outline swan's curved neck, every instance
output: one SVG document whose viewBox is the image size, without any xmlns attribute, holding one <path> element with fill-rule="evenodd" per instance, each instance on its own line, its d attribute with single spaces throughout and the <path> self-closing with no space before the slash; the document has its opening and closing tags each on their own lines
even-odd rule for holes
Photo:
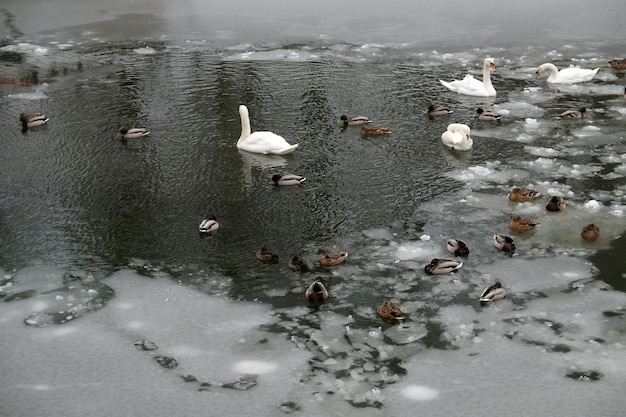
<svg viewBox="0 0 626 417">
<path fill-rule="evenodd" d="M 490 69 L 491 67 L 489 62 L 485 61 L 483 67 L 483 84 L 486 86 L 491 86 L 492 84 L 490 76 Z"/>
<path fill-rule="evenodd" d="M 551 80 L 555 79 L 558 75 L 559 70 L 558 69 L 556 66 L 550 63 L 545 63 L 547 64 L 543 64 L 545 70 L 549 72 L 549 74 L 548 79 Z"/>
<path fill-rule="evenodd" d="M 251 129 L 248 110 L 245 106 L 241 106 L 239 110 L 241 121 L 241 135 L 238 141 L 242 141 L 246 139 L 251 133 Z"/>
</svg>

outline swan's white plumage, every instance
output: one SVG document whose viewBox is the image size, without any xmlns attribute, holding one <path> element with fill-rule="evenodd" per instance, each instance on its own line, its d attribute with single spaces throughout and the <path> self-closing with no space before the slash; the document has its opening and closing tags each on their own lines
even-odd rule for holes
<svg viewBox="0 0 626 417">
<path fill-rule="evenodd" d="M 461 94 L 473 96 L 481 96 L 485 97 L 490 96 L 496 96 L 496 91 L 492 84 L 490 76 L 490 71 L 496 71 L 494 60 L 491 58 L 485 58 L 483 65 L 483 81 L 480 81 L 474 78 L 471 74 L 467 74 L 463 80 L 454 80 L 450 82 L 439 80 L 442 85 L 454 92 Z"/>
<path fill-rule="evenodd" d="M 448 125 L 447 130 L 443 133 L 441 137 L 443 144 L 453 149 L 460 150 L 467 150 L 471 149 L 473 145 L 473 141 L 470 136 L 471 131 L 469 126 L 464 124 L 455 123 Z"/>
<path fill-rule="evenodd" d="M 571 84 L 589 81 L 595 76 L 599 69 L 600 68 L 592 69 L 587 69 L 571 67 L 572 68 L 565 68 L 559 71 L 557 67 L 551 63 L 544 63 L 538 67 L 534 77 L 538 78 L 545 71 L 550 72 L 546 82 L 552 83 Z"/>
<path fill-rule="evenodd" d="M 284 138 L 272 132 L 264 131 L 251 132 L 251 129 L 248 108 L 244 105 L 240 105 L 239 110 L 241 121 L 242 130 L 241 135 L 237 142 L 237 148 L 243 150 L 254 153 L 267 154 L 274 154 L 283 155 L 291 153 L 298 147 L 298 144 L 292 145 L 287 142 Z"/>
</svg>

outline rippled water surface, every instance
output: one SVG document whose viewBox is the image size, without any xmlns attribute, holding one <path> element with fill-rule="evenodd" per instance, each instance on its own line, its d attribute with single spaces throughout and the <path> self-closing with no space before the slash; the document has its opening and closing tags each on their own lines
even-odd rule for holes
<svg viewBox="0 0 626 417">
<path fill-rule="evenodd" d="M 225 5 L 209 9 L 190 1 L 183 3 L 195 16 L 162 2 L 148 12 L 141 3 L 110 5 L 106 11 L 78 1 L 74 8 L 79 21 L 69 26 L 49 3 L 48 19 L 31 16 L 18 3 L 3 8 L 5 40 L 0 49 L 0 148 L 0 321 L 3 351 L 0 416 L 30 416 L 206 414 L 206 408 L 231 415 L 343 415 L 457 415 L 462 414 L 499 415 L 621 415 L 625 403 L 620 388 L 626 381 L 624 343 L 626 182 L 624 73 L 607 67 L 607 60 L 624 57 L 623 41 L 609 30 L 615 6 L 610 1 L 590 11 L 564 15 L 550 8 L 501 12 L 518 17 L 508 26 L 499 19 L 486 25 L 474 11 L 467 11 L 465 29 L 455 24 L 455 13 L 438 6 L 419 16 L 420 4 L 409 3 L 407 13 L 372 9 L 359 18 L 329 5 L 251 9 L 242 3 L 239 17 Z M 248 105 L 253 130 L 272 130 L 300 147 L 290 156 L 264 156 L 237 150 L 240 104 Z M 494 57 L 496 98 L 467 97 L 446 90 L 437 80 L 459 79 L 470 73 L 478 78 L 485 56 Z M 539 63 L 600 69 L 593 82 L 555 87 L 534 76 Z M 444 248 L 449 237 L 464 239 L 472 251 L 458 272 L 432 277 L 423 272 L 432 258 L 455 258 Z M 442 147 L 440 136 L 453 121 L 472 126 L 473 150 L 459 153 Z M 362 137 L 357 127 L 342 128 L 336 121 L 341 114 L 364 115 L 393 132 L 385 137 Z M 409 318 L 400 325 L 388 325 L 377 316 L 376 308 L 386 298 L 400 305 Z M 309 306 L 302 294 L 314 279 L 327 285 L 331 297 L 321 306 Z M 16 120 L 21 111 L 40 111 L 51 117 L 47 125 L 21 132 Z M 497 280 L 509 291 L 506 299 L 484 306 L 477 303 L 481 290 Z M 533 187 L 543 195 L 535 202 L 513 203 L 506 196 L 513 187 Z M 285 172 L 307 176 L 303 187 L 273 187 L 271 174 Z M 514 214 L 535 218 L 542 226 L 520 235 L 507 229 Z M 318 260 L 328 249 L 350 252 L 343 266 L 321 267 Z M 198 224 L 207 213 L 215 215 L 221 227 L 215 236 L 198 237 Z M 510 234 L 518 249 L 508 256 L 492 246 L 493 233 Z M 122 140 L 116 135 L 121 126 L 150 128 L 147 138 Z M 598 223 L 603 233 L 595 244 L 581 240 L 580 231 L 587 223 Z M 280 255 L 277 263 L 260 263 L 254 253 L 266 244 Z M 565 198 L 565 212 L 547 213 L 544 204 L 552 194 Z M 499 125 L 474 118 L 478 106 L 503 115 Z M 423 111 L 431 104 L 450 106 L 453 114 L 431 119 Z M 583 120 L 563 120 L 558 117 L 566 108 L 588 108 Z M 297 254 L 311 266 L 311 272 L 295 273 L 286 265 Z M 573 25 L 585 30 L 568 36 Z M 500 37 L 485 36 L 484 26 Z"/>
</svg>

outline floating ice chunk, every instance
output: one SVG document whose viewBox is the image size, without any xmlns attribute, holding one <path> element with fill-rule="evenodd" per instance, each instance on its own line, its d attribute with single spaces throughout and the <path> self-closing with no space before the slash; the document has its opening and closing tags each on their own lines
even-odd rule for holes
<svg viewBox="0 0 626 417">
<path fill-rule="evenodd" d="M 402 395 L 407 398 L 414 401 L 426 401 L 434 399 L 439 395 L 439 391 L 429 387 L 420 385 L 409 385 L 402 390 Z"/>
<path fill-rule="evenodd" d="M 525 119 L 526 127 L 529 128 L 538 128 L 540 124 L 538 120 L 533 118 L 527 118 Z"/>
<path fill-rule="evenodd" d="M 524 146 L 524 150 L 532 155 L 536 156 L 547 157 L 555 157 L 561 154 L 560 153 L 560 152 L 553 148 L 538 147 L 532 146 Z"/>
<path fill-rule="evenodd" d="M 367 238 L 372 239 L 391 240 L 393 239 L 393 235 L 390 230 L 383 228 L 376 228 L 372 229 L 364 230 L 363 233 Z"/>
<path fill-rule="evenodd" d="M 427 247 L 419 243 L 414 243 L 408 242 L 402 244 L 398 246 L 396 253 L 396 257 L 401 260 L 420 259 L 424 259 L 429 258 L 436 255 L 439 251 L 435 248 Z"/>
<path fill-rule="evenodd" d="M 133 50 L 136 53 L 142 55 L 149 55 L 157 53 L 155 52 L 157 51 L 153 48 L 149 47 L 143 47 L 141 48 L 137 48 Z"/>
<path fill-rule="evenodd" d="M 420 236 L 420 240 L 423 241 L 427 241 L 431 240 L 431 236 L 427 234 L 424 234 Z"/>
<path fill-rule="evenodd" d="M 0 49 L 0 50 L 4 51 L 22 53 L 26 54 L 39 55 L 46 55 L 48 52 L 48 48 L 28 43 L 19 43 L 15 45 L 8 45 Z"/>
<path fill-rule="evenodd" d="M 32 92 L 28 92 L 13 94 L 9 94 L 8 97 L 17 99 L 32 100 L 36 100 L 47 99 L 48 97 L 43 92 L 39 91 L 36 91 Z"/>
<path fill-rule="evenodd" d="M 238 372 L 248 374 L 265 374 L 273 372 L 278 368 L 278 364 L 269 362 L 254 360 L 244 360 L 234 365 L 233 369 Z"/>
<path fill-rule="evenodd" d="M 602 207 L 602 204 L 596 200 L 591 200 L 587 202 L 583 205 L 584 209 L 592 213 L 598 212 Z"/>
<path fill-rule="evenodd" d="M 526 143 L 530 142 L 534 139 L 533 136 L 529 135 L 525 133 L 523 133 L 519 135 L 516 140 L 519 142 Z"/>
</svg>

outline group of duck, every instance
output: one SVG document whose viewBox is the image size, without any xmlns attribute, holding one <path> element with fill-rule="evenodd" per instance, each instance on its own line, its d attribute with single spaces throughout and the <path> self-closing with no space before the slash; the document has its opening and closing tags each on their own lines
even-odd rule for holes
<svg viewBox="0 0 626 417">
<path fill-rule="evenodd" d="M 236 145 L 239 150 L 253 153 L 264 154 L 286 155 L 292 153 L 298 148 L 299 144 L 291 144 L 281 136 L 269 131 L 252 131 L 250 121 L 248 108 L 244 105 L 239 105 L 239 111 L 241 126 L 241 134 Z M 450 90 L 464 95 L 488 97 L 496 95 L 496 91 L 491 82 L 490 71 L 496 71 L 494 59 L 487 57 L 483 63 L 483 80 L 479 81 L 469 74 L 463 79 L 448 82 L 440 80 L 441 84 Z M 550 73 L 546 82 L 571 84 L 589 81 L 595 76 L 599 69 L 568 68 L 560 70 L 550 62 L 539 66 L 535 74 L 537 79 L 544 72 Z M 441 137 L 443 144 L 455 150 L 470 150 L 473 144 L 470 128 L 467 124 L 451 123 Z M 344 129 L 350 126 L 359 125 L 361 134 L 367 136 L 384 136 L 392 133 L 388 128 L 369 125 L 370 119 L 364 116 L 349 117 L 343 114 L 339 120 Z M 443 274 L 453 272 L 462 267 L 463 262 L 449 259 L 434 259 L 423 268 L 427 274 Z M 399 306 L 386 299 L 377 309 L 377 313 L 387 322 L 395 322 L 407 318 Z M 49 119 L 46 115 L 39 113 L 21 113 L 19 119 L 24 133 L 30 128 L 44 125 Z M 316 280 L 305 290 L 305 298 L 316 303 L 322 302 L 328 298 L 328 292 L 322 282 Z M 539 223 L 521 216 L 513 216 L 509 222 L 509 229 L 521 234 L 539 227 Z M 481 304 L 504 298 L 507 293 L 499 281 L 483 290 L 479 298 Z M 298 186 L 306 180 L 303 176 L 292 174 L 274 174 L 270 181 L 277 186 Z M 334 266 L 342 264 L 349 255 L 346 251 L 330 251 L 318 260 L 321 266 Z M 215 216 L 207 215 L 197 227 L 201 237 L 217 233 L 219 224 Z M 541 195 L 538 191 L 527 189 L 515 188 L 509 194 L 510 201 L 532 201 Z M 495 246 L 502 251 L 509 252 L 516 250 L 514 240 L 509 236 L 494 233 L 493 240 Z M 458 239 L 448 239 L 447 250 L 456 256 L 467 256 L 470 252 L 466 243 Z M 151 133 L 145 128 L 121 128 L 117 134 L 123 139 L 131 139 L 144 137 Z M 597 225 L 589 224 L 583 228 L 581 235 L 584 240 L 594 241 L 601 235 Z M 265 246 L 255 254 L 260 261 L 278 262 L 278 256 Z M 300 257 L 294 256 L 288 261 L 288 267 L 296 271 L 309 271 L 309 266 Z M 483 120 L 499 123 L 501 116 L 478 107 L 476 117 Z M 549 199 L 546 210 L 551 211 L 562 211 L 566 207 L 561 197 L 555 196 Z M 450 109 L 441 106 L 430 106 L 426 112 L 430 116 L 439 116 L 453 113 Z M 560 116 L 564 118 L 580 118 L 585 116 L 586 108 L 567 110 Z M 608 65 L 616 69 L 626 69 L 626 60 L 611 60 Z"/>
</svg>

